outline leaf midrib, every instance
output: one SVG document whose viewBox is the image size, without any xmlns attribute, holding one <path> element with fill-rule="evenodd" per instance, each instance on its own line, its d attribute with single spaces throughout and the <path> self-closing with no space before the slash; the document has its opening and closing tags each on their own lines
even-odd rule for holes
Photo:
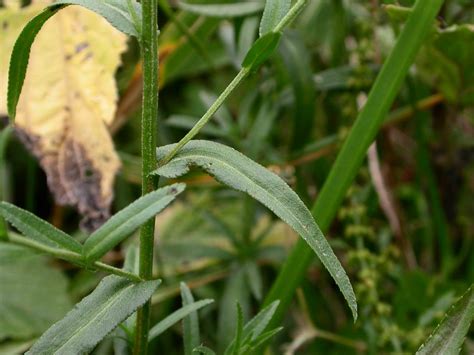
<svg viewBox="0 0 474 355">
<path fill-rule="evenodd" d="M 130 284 L 117 293 L 115 293 L 116 296 L 109 299 L 111 301 L 107 301 L 100 310 L 89 322 L 87 322 L 80 327 L 73 335 L 73 336 L 68 339 L 61 347 L 57 349 L 54 353 L 55 354 L 62 349 L 79 335 L 80 337 L 81 332 L 90 324 L 93 322 L 101 315 L 112 306 L 117 302 L 121 295 L 129 289 L 133 288 L 136 284 Z"/>
<path fill-rule="evenodd" d="M 256 186 L 262 190 L 274 200 L 278 202 L 279 205 L 285 206 L 285 204 L 277 198 L 271 194 L 262 186 L 260 184 L 243 173 L 238 169 L 224 161 L 214 156 L 207 156 L 192 154 L 187 154 L 185 157 L 183 153 L 183 156 L 179 157 L 180 156 L 176 157 L 172 160 L 175 161 L 184 160 L 188 158 L 198 158 L 203 159 L 214 160 L 226 166 L 235 171 L 244 177 L 251 182 L 253 182 Z M 291 210 L 284 207 L 285 211 L 287 211 L 297 222 L 303 229 L 306 233 L 311 235 L 310 231 L 308 231 L 306 227 L 300 220 Z M 316 224 L 313 218 L 311 216 L 312 223 Z M 202 168 L 207 169 L 198 164 L 195 164 Z"/>
</svg>

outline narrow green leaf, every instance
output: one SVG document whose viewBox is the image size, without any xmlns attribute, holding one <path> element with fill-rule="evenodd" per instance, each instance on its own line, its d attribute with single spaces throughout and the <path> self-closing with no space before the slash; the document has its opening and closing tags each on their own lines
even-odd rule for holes
<svg viewBox="0 0 474 355">
<path fill-rule="evenodd" d="M 36 36 L 47 20 L 63 8 L 69 5 L 80 5 L 101 15 L 119 30 L 129 35 L 139 37 L 133 22 L 129 14 L 127 4 L 125 0 L 61 0 L 52 4 L 47 7 L 27 24 L 20 34 L 15 43 L 10 60 L 7 101 L 8 114 L 13 121 L 16 115 L 16 109 L 23 85 L 26 73 L 31 47 Z M 139 4 L 134 1 L 137 14 L 141 14 L 141 8 Z"/>
<path fill-rule="evenodd" d="M 279 301 L 275 301 L 263 309 L 253 318 L 248 322 L 244 328 L 243 335 L 244 339 L 250 338 L 252 341 L 257 339 L 262 333 L 266 328 L 276 311 L 279 305 Z"/>
<path fill-rule="evenodd" d="M 28 23 L 22 31 L 16 41 L 11 55 L 8 79 L 7 106 L 9 116 L 12 121 L 15 119 L 16 109 L 24 81 L 26 73 L 31 47 L 36 36 L 46 21 L 64 6 L 57 6 L 52 8 L 48 7 Z"/>
<path fill-rule="evenodd" d="M 241 341 L 242 347 L 252 344 L 257 341 L 262 334 L 265 329 L 272 318 L 279 304 L 279 301 L 276 301 L 271 304 L 262 310 L 253 318 L 246 324 L 242 331 L 241 337 Z M 229 344 L 227 348 L 225 353 L 228 354 L 232 353 L 236 348 L 237 339 L 235 337 Z"/>
<path fill-rule="evenodd" d="M 205 346 L 202 346 L 202 345 L 193 349 L 193 353 L 200 353 L 206 355 L 215 355 L 215 352 L 211 349 Z"/>
<path fill-rule="evenodd" d="M 264 333 L 255 339 L 251 344 L 251 349 L 256 348 L 257 348 L 275 335 L 283 329 L 283 327 L 278 327 L 278 328 L 268 331 Z"/>
<path fill-rule="evenodd" d="M 179 0 L 178 5 L 182 10 L 190 12 L 199 15 L 210 17 L 228 18 L 233 17 L 241 17 L 245 16 L 252 15 L 261 11 L 264 9 L 264 3 L 255 1 L 251 2 L 230 3 L 226 4 L 192 4 L 180 1 Z"/>
<path fill-rule="evenodd" d="M 210 299 L 205 299 L 207 300 L 202 300 L 185 306 L 174 312 L 170 315 L 158 323 L 150 329 L 149 336 L 149 341 L 151 341 L 157 337 L 165 331 L 190 314 L 201 308 L 214 302 L 214 301 Z"/>
<path fill-rule="evenodd" d="M 413 11 L 403 29 L 391 53 L 385 61 L 382 69 L 372 88 L 365 105 L 353 126 L 324 184 L 312 209 L 313 215 L 318 217 L 319 223 L 323 230 L 327 230 L 336 214 L 349 188 L 353 182 L 366 155 L 369 147 L 373 142 L 376 135 L 397 95 L 409 69 L 431 28 L 432 24 L 443 4 L 443 0 L 417 0 L 414 5 Z M 299 241 L 288 256 L 264 304 L 279 299 L 282 303 L 271 323 L 279 323 L 291 303 L 295 291 L 306 274 L 307 268 L 313 259 L 312 250 L 304 243 Z"/>
<path fill-rule="evenodd" d="M 421 355 L 446 355 L 459 354 L 460 350 L 474 317 L 474 287 L 472 284 L 467 292 L 459 299 L 423 345 L 419 349 L 416 354 Z"/>
<path fill-rule="evenodd" d="M 290 9 L 291 5 L 291 0 L 266 0 L 266 3 L 262 18 L 260 25 L 260 37 L 272 31 L 284 17 Z"/>
<path fill-rule="evenodd" d="M 232 148 L 213 142 L 196 140 L 190 142 L 183 147 L 169 163 L 159 168 L 156 172 L 160 175 L 171 178 L 183 175 L 188 172 L 191 166 L 197 166 L 205 170 L 219 181 L 237 190 L 245 192 L 266 206 L 296 231 L 318 256 L 339 287 L 355 317 L 357 316 L 357 306 L 355 296 L 350 281 L 343 268 L 315 221 L 310 212 L 298 196 L 281 178 Z M 158 162 L 172 151 L 175 145 L 168 145 L 157 149 L 157 156 Z"/>
<path fill-rule="evenodd" d="M 61 248 L 77 253 L 82 253 L 82 245 L 70 236 L 56 228 L 52 225 L 43 220 L 31 213 L 6 202 L 0 202 L 0 214 L 25 236 L 50 247 Z"/>
<path fill-rule="evenodd" d="M 234 340 L 234 348 L 230 351 L 228 352 L 237 355 L 238 355 L 242 344 L 242 335 L 244 328 L 244 313 L 242 312 L 242 308 L 239 303 L 238 301 L 237 303 L 237 326 L 235 332 L 236 332 Z M 225 353 L 227 354 L 227 350 Z"/>
<path fill-rule="evenodd" d="M 193 311 L 186 316 L 183 320 L 183 331 L 184 351 L 185 355 L 191 355 L 194 348 L 198 347 L 200 343 L 200 338 L 199 321 L 197 311 Z M 182 282 L 180 285 L 182 302 L 182 306 L 184 307 L 194 303 L 194 299 L 192 294 L 190 290 L 186 284 Z"/>
<path fill-rule="evenodd" d="M 82 354 L 90 352 L 102 339 L 149 299 L 161 281 L 157 280 L 134 283 L 116 276 L 108 276 L 102 280 L 96 289 L 79 303 L 60 321 L 47 330 L 26 354 L 32 355 L 41 354 Z"/>
<path fill-rule="evenodd" d="M 269 58 L 273 53 L 277 47 L 279 43 L 281 37 L 281 33 L 270 32 L 263 36 L 258 39 L 253 45 L 248 52 L 242 63 L 242 67 L 247 68 L 251 68 L 251 70 L 255 70 Z"/>
<path fill-rule="evenodd" d="M 146 195 L 140 198 L 110 218 L 102 227 L 97 230 L 89 237 L 84 245 L 84 253 L 87 261 L 90 262 L 97 260 L 126 238 L 144 223 L 168 206 L 185 188 L 185 184 L 175 184 L 157 190 Z"/>
</svg>

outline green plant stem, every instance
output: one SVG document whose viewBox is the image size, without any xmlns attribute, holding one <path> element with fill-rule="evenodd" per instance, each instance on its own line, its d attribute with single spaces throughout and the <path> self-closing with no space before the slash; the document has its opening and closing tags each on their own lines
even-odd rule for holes
<svg viewBox="0 0 474 355">
<path fill-rule="evenodd" d="M 196 136 L 199 132 L 208 122 L 229 96 L 252 71 L 252 67 L 245 67 L 240 70 L 236 76 L 211 106 L 208 110 L 190 131 L 178 142 L 176 146 L 163 160 L 159 162 L 159 165 L 165 165 L 173 158 L 180 149 Z M 274 29 L 273 32 L 280 32 L 293 21 L 306 4 L 308 0 L 298 0 L 290 10 Z"/>
<path fill-rule="evenodd" d="M 216 100 L 209 108 L 208 110 L 190 131 L 180 140 L 176 146 L 163 160 L 159 162 L 159 165 L 164 165 L 168 163 L 176 154 L 180 149 L 196 136 L 199 132 L 209 121 L 212 117 L 222 105 L 229 96 L 237 87 L 250 73 L 250 68 L 242 68 L 231 82 Z"/>
<path fill-rule="evenodd" d="M 142 196 L 157 188 L 157 179 L 150 174 L 156 167 L 155 151 L 157 144 L 158 89 L 158 26 L 157 22 L 158 12 L 157 0 L 142 0 L 142 25 L 141 50 L 143 65 L 143 89 L 141 135 L 142 165 Z M 140 245 L 139 274 L 141 278 L 148 280 L 152 278 L 153 266 L 154 236 L 154 217 L 143 225 L 140 232 Z M 148 346 L 148 337 L 150 318 L 150 302 L 148 302 L 138 310 L 137 314 L 135 335 L 134 354 L 138 355 L 147 354 Z"/>
<path fill-rule="evenodd" d="M 396 97 L 410 66 L 428 33 L 437 14 L 443 4 L 443 0 L 418 0 L 391 53 L 387 59 L 371 91 L 366 104 L 360 113 L 331 170 L 329 175 L 313 207 L 312 212 L 323 232 L 327 231 L 349 187 L 354 179 L 370 145 L 373 141 L 388 112 Z M 291 301 L 294 293 L 304 277 L 307 269 L 314 256 L 312 250 L 300 239 L 290 253 L 262 307 L 266 306 L 276 300 L 280 300 L 280 305 L 270 325 L 279 324 Z"/>
<path fill-rule="evenodd" d="M 280 32 L 286 27 L 295 19 L 306 4 L 308 0 L 298 0 L 290 10 L 278 24 L 274 29 L 273 32 Z"/>
<path fill-rule="evenodd" d="M 84 260 L 82 255 L 77 253 L 65 250 L 49 247 L 36 241 L 19 236 L 14 233 L 9 233 L 9 242 L 15 244 L 24 246 L 60 259 L 68 261 L 84 268 Z M 137 275 L 101 262 L 96 261 L 91 266 L 95 269 L 126 278 L 133 281 L 139 282 L 143 280 Z"/>
</svg>

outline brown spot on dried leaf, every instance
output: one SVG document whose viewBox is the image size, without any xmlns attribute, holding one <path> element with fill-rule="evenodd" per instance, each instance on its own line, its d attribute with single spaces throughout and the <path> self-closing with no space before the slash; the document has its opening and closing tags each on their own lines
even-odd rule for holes
<svg viewBox="0 0 474 355">
<path fill-rule="evenodd" d="M 107 128 L 113 120 L 116 107 L 117 93 L 114 75 L 120 63 L 121 53 L 125 50 L 127 38 L 99 16 L 79 7 L 68 7 L 57 14 L 47 22 L 39 33 L 33 45 L 24 85 L 17 109 L 16 126 L 18 135 L 27 147 L 38 159 L 47 176 L 48 185 L 58 204 L 74 206 L 83 216 L 81 227 L 88 231 L 96 229 L 109 217 L 110 206 L 113 196 L 113 183 L 120 164 Z M 5 92 L 7 79 L 8 63 L 3 57 L 8 58 L 15 39 L 29 18 L 40 11 L 43 7 L 31 5 L 17 11 L 19 18 L 24 18 L 24 22 L 11 26 L 0 37 L 0 47 L 7 54 L 0 57 L 0 114 L 6 113 Z M 0 25 L 2 19 L 0 10 Z"/>
</svg>

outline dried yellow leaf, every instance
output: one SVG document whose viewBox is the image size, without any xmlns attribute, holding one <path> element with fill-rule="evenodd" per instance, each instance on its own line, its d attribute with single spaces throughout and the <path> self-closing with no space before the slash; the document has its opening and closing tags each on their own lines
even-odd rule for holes
<svg viewBox="0 0 474 355">
<path fill-rule="evenodd" d="M 39 33 L 33 45 L 24 86 L 17 109 L 16 128 L 19 135 L 28 148 L 38 159 L 47 176 L 49 186 L 58 204 L 75 206 L 84 217 L 81 226 L 88 230 L 95 229 L 108 217 L 113 194 L 113 183 L 120 164 L 108 128 L 114 117 L 118 95 L 114 75 L 120 63 L 121 54 L 126 48 L 127 37 L 115 29 L 105 20 L 91 11 L 75 6 L 71 6 L 62 10 L 47 22 Z M 8 9 L 0 10 L 0 84 L 0 114 L 7 114 L 5 101 L 8 65 L 8 58 L 15 40 L 25 22 L 40 10 L 42 6 L 32 5 L 20 10 Z"/>
</svg>

